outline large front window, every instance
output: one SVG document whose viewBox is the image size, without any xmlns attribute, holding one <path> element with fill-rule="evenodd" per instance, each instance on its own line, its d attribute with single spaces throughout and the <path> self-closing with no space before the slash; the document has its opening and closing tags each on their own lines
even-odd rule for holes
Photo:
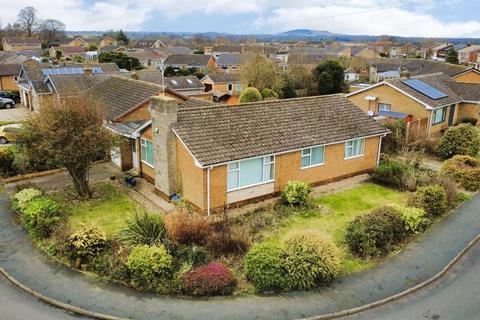
<svg viewBox="0 0 480 320">
<path fill-rule="evenodd" d="M 445 121 L 447 107 L 446 106 L 444 107 L 435 109 L 433 112 L 433 119 L 432 123 L 433 125 L 437 124 L 442 123 Z"/>
<path fill-rule="evenodd" d="M 151 166 L 154 166 L 153 153 L 153 145 L 151 141 L 146 139 L 141 139 L 141 161 Z"/>
<path fill-rule="evenodd" d="M 361 139 L 357 139 L 346 141 L 345 144 L 345 159 L 353 158 L 356 157 L 364 155 L 365 139 L 363 138 L 359 138 Z"/>
<path fill-rule="evenodd" d="M 324 146 L 319 146 L 317 147 L 307 148 L 302 150 L 301 164 L 301 168 L 305 168 L 322 164 L 324 163 Z"/>
<path fill-rule="evenodd" d="M 228 169 L 227 186 L 228 191 L 244 187 L 260 184 L 266 182 L 273 181 L 274 177 L 274 156 L 266 156 L 264 157 L 232 162 L 227 165 Z"/>
<path fill-rule="evenodd" d="M 381 103 L 379 103 L 379 111 L 391 111 L 391 104 Z"/>
</svg>

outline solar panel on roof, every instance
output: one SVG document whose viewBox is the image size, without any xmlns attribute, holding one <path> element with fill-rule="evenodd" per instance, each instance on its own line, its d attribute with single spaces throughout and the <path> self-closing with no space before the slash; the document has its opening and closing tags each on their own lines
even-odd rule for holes
<svg viewBox="0 0 480 320">
<path fill-rule="evenodd" d="M 435 88 L 420 80 L 416 79 L 408 79 L 410 80 L 405 80 L 401 82 L 408 86 L 426 96 L 430 98 L 435 100 L 443 98 L 448 97 L 448 95 L 441 91 Z"/>
</svg>

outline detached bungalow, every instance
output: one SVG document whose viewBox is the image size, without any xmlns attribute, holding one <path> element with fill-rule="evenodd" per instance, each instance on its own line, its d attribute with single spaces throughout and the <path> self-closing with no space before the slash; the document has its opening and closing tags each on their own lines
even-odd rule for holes
<svg viewBox="0 0 480 320">
<path fill-rule="evenodd" d="M 2 40 L 3 50 L 6 51 L 14 51 L 35 50 L 41 50 L 41 42 L 39 39 L 31 38 L 18 38 L 4 37 Z"/>
<path fill-rule="evenodd" d="M 20 73 L 21 66 L 18 64 L 0 64 L 0 90 L 5 91 L 18 91 L 18 85 L 17 85 L 19 73 Z"/>
<path fill-rule="evenodd" d="M 200 211 L 208 214 L 222 211 L 225 206 L 231 208 L 277 195 L 290 180 L 302 180 L 314 185 L 320 184 L 373 170 L 378 165 L 381 140 L 389 131 L 367 115 L 340 94 L 314 97 L 258 102 L 233 106 L 222 105 L 190 108 L 180 108 L 174 99 L 166 97 L 152 97 L 150 101 L 151 127 L 144 128 L 140 134 L 141 146 L 141 162 L 150 168 L 149 179 L 155 186 L 157 193 L 167 199 L 176 194 L 181 194 Z"/>
<path fill-rule="evenodd" d="M 165 59 L 164 64 L 166 66 L 172 66 L 175 70 L 179 70 L 183 68 L 191 68 L 195 67 L 202 72 L 205 72 L 209 70 L 215 70 L 217 65 L 216 64 L 216 59 L 210 55 L 192 54 L 172 54 Z"/>
<path fill-rule="evenodd" d="M 241 82 L 241 78 L 239 74 L 206 74 L 200 81 L 205 87 L 205 91 L 213 91 L 226 92 L 230 94 L 239 95 L 243 91 Z"/>
<path fill-rule="evenodd" d="M 469 83 L 473 83 L 480 84 L 480 70 L 474 68 L 470 68 L 457 73 L 451 76 L 457 82 Z"/>
</svg>

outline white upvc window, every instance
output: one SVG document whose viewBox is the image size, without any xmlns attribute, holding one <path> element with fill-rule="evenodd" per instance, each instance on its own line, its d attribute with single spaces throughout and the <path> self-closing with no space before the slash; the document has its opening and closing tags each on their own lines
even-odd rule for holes
<svg viewBox="0 0 480 320">
<path fill-rule="evenodd" d="M 227 191 L 230 191 L 247 187 L 270 182 L 274 180 L 275 158 L 272 154 L 268 156 L 260 157 L 251 159 L 232 162 L 227 165 L 227 169 L 228 173 L 227 178 Z"/>
<path fill-rule="evenodd" d="M 345 144 L 345 159 L 348 159 L 363 156 L 364 154 L 365 142 L 365 138 L 361 138 L 359 139 L 355 139 L 346 141 Z"/>
<path fill-rule="evenodd" d="M 301 159 L 301 168 L 306 168 L 324 164 L 324 150 L 325 150 L 324 146 L 318 146 L 316 147 L 306 148 L 302 150 Z"/>
<path fill-rule="evenodd" d="M 379 103 L 378 106 L 378 110 L 381 111 L 391 111 L 391 104 L 381 103 Z"/>
<path fill-rule="evenodd" d="M 435 109 L 433 112 L 432 126 L 433 125 L 438 124 L 444 122 L 446 117 L 446 111 L 447 107 L 446 106 L 444 107 Z"/>
<path fill-rule="evenodd" d="M 152 167 L 154 166 L 153 153 L 153 145 L 151 141 L 146 139 L 141 138 L 141 161 Z"/>
</svg>

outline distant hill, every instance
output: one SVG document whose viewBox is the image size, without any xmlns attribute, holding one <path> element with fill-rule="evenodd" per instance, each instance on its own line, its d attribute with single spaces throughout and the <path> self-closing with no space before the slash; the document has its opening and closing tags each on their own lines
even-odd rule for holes
<svg viewBox="0 0 480 320">
<path fill-rule="evenodd" d="M 320 31 L 308 29 L 297 29 L 288 31 L 286 31 L 278 34 L 282 36 L 309 37 L 322 36 L 326 37 L 330 37 L 336 35 L 328 31 Z"/>
</svg>

